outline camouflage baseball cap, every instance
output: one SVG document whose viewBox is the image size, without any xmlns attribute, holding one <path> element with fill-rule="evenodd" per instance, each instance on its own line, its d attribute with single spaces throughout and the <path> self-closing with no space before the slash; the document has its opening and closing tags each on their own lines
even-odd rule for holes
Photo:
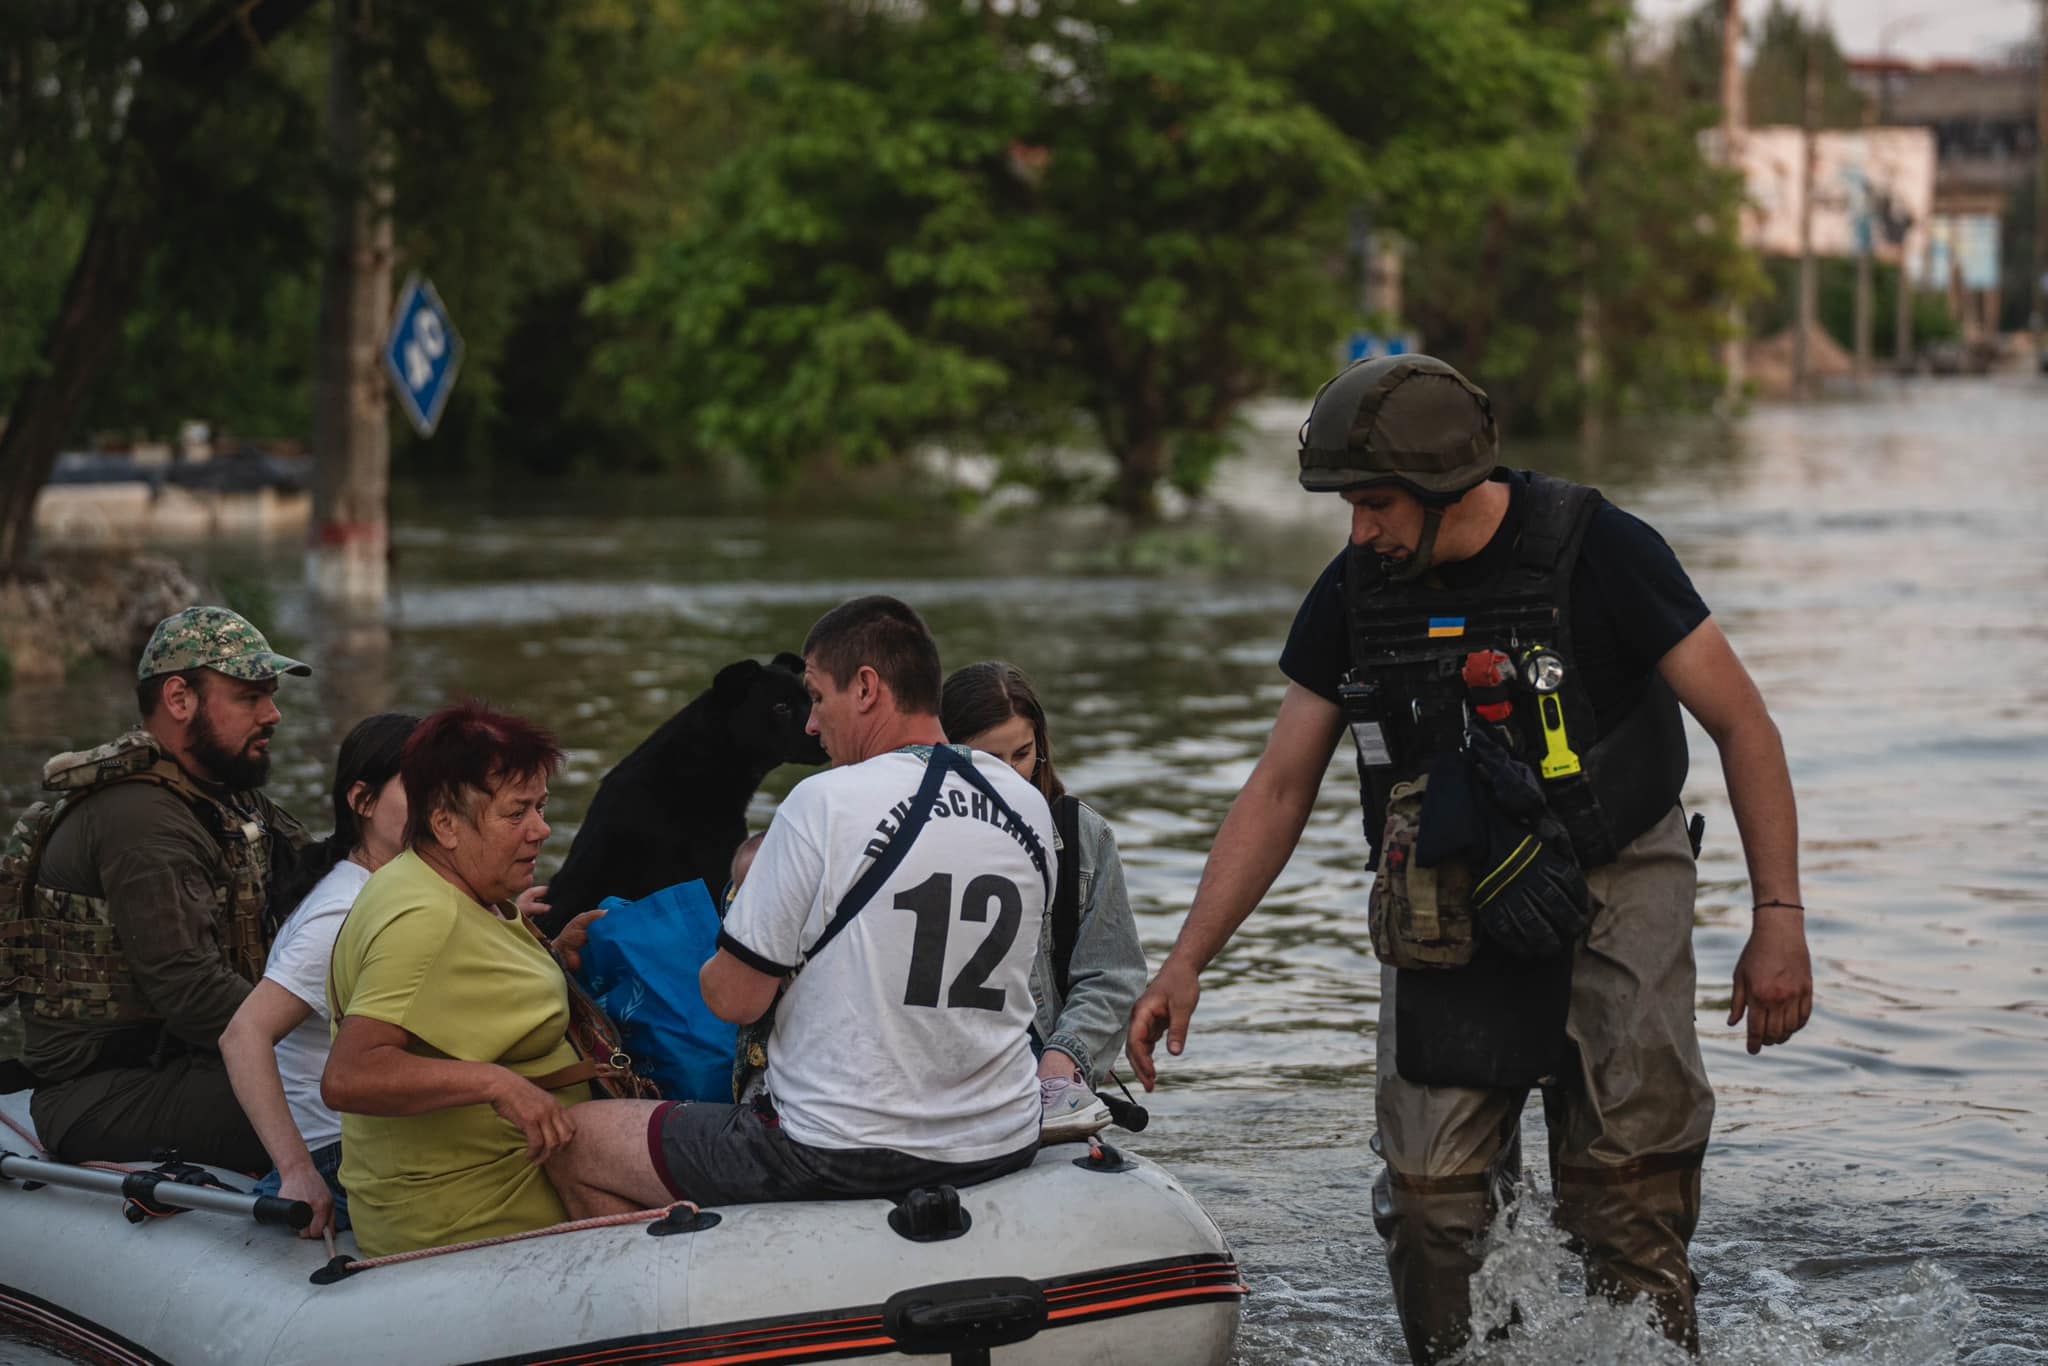
<svg viewBox="0 0 2048 1366">
<path fill-rule="evenodd" d="M 1301 430 L 1299 483 L 1309 491 L 1338 491 L 1375 483 L 1395 483 L 1428 500 L 1441 501 L 1458 495 L 1488 478 L 1498 462 L 1498 436 L 1487 395 L 1450 365 L 1427 355 L 1412 354 L 1357 361 L 1321 389 Z"/>
<path fill-rule="evenodd" d="M 308 664 L 272 651 L 263 635 L 243 617 L 225 608 L 214 606 L 192 606 L 159 622 L 138 661 L 137 680 L 196 667 L 208 667 L 229 677 L 253 681 L 269 680 L 285 673 L 305 676 L 313 672 Z"/>
</svg>

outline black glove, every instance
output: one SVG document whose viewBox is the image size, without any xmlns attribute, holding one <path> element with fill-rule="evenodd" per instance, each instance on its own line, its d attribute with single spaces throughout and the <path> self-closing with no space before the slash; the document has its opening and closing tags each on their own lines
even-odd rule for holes
<svg viewBox="0 0 2048 1366">
<path fill-rule="evenodd" d="M 1512 954 L 1523 957 L 1548 957 L 1570 950 L 1584 934 L 1592 918 L 1592 900 L 1582 872 L 1570 858 L 1559 854 L 1549 840 L 1540 840 L 1532 857 L 1524 849 L 1518 870 L 1505 877 L 1490 899 L 1480 902 L 1475 892 L 1474 927 L 1487 941 Z"/>
</svg>

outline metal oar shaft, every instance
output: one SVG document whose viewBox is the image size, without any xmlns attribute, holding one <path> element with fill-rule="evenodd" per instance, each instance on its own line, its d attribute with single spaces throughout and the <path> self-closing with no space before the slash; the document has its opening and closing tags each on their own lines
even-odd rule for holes
<svg viewBox="0 0 2048 1366">
<path fill-rule="evenodd" d="M 313 1209 L 304 1202 L 173 1181 L 154 1171 L 116 1172 L 0 1153 L 0 1178 L 36 1182 L 135 1199 L 146 1204 L 210 1211 L 252 1218 L 258 1222 L 298 1229 L 308 1226 Z"/>
</svg>

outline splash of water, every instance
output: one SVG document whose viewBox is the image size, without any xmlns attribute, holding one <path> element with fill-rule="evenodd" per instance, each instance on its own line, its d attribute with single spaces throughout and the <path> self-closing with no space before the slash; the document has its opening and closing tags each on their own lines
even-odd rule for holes
<svg viewBox="0 0 2048 1366">
<path fill-rule="evenodd" d="M 1660 1333 L 1646 1303 L 1617 1304 L 1584 1292 L 1583 1266 L 1552 1219 L 1555 1202 L 1532 1189 L 1498 1215 L 1486 1236 L 1484 1262 L 1472 1281 L 1471 1341 L 1449 1366 L 1694 1366 L 1693 1360 Z M 1804 1299 L 1798 1281 L 1773 1268 L 1757 1267 L 1735 1292 L 1740 1302 L 1709 1317 L 1702 1327 L 1704 1366 L 1937 1366 L 1958 1361 L 1960 1345 L 1978 1311 L 1977 1302 L 1952 1273 L 1933 1261 L 1919 1260 L 1905 1269 L 1891 1287 L 1851 1305 L 1819 1305 Z"/>
</svg>

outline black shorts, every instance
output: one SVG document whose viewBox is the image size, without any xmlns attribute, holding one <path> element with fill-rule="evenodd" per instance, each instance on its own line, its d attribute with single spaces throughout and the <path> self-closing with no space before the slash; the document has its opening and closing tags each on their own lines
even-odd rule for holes
<svg viewBox="0 0 2048 1366">
<path fill-rule="evenodd" d="M 812 1147 L 788 1138 L 779 1125 L 753 1107 L 697 1102 L 666 1102 L 652 1111 L 647 1131 L 649 1154 L 656 1171 L 674 1198 L 709 1205 L 843 1198 L 896 1198 L 915 1187 L 945 1184 L 964 1188 L 1030 1166 L 1038 1147 L 1036 1140 L 1016 1152 L 977 1163 L 946 1163 L 882 1148 L 832 1149 Z"/>
</svg>

